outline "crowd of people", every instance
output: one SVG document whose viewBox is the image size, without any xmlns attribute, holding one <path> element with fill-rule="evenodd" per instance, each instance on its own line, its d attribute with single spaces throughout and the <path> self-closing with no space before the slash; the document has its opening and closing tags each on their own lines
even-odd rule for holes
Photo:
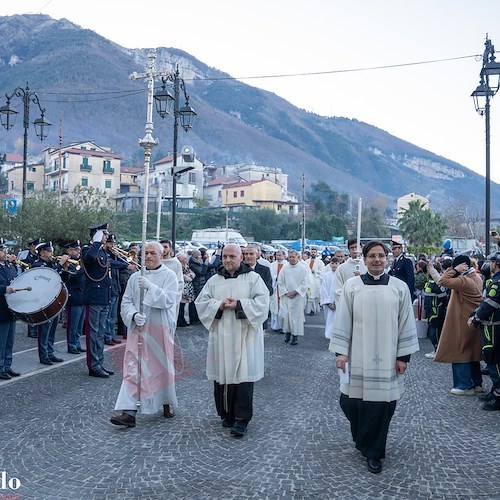
<svg viewBox="0 0 500 500">
<path fill-rule="evenodd" d="M 55 259 L 51 242 L 31 241 L 28 250 L 18 256 L 9 255 L 6 246 L 0 243 L 0 381 L 21 375 L 11 367 L 16 320 L 5 297 L 18 292 L 11 284 L 25 269 L 49 268 L 59 274 L 68 291 L 68 301 L 64 309 L 68 354 L 85 353 L 89 376 L 106 379 L 114 372 L 104 365 L 104 346 L 126 342 L 122 383 L 115 407 L 120 413 L 110 418 L 113 425 L 135 427 L 137 413 L 151 414 L 162 410 L 166 419 L 174 416 L 176 408 L 174 345 L 176 329 L 200 323 L 209 331 L 206 377 L 214 383 L 214 405 L 223 425 L 236 437 L 244 436 L 253 414 L 253 385 L 264 376 L 264 330 L 283 335 L 284 344 L 296 346 L 304 335 L 305 316 L 325 313 L 325 336 L 335 357 L 341 380 L 340 406 L 350 423 L 353 440 L 366 459 L 369 472 L 380 473 L 390 421 L 403 390 L 403 375 L 418 344 L 415 318 L 427 322 L 427 334 L 435 350 L 425 357 L 452 365 L 452 395 L 477 396 L 483 401 L 482 408 L 488 411 L 500 410 L 500 251 L 478 263 L 466 255 L 455 255 L 448 241 L 444 242 L 442 255 L 432 258 L 421 254 L 415 262 L 405 254 L 402 242 L 391 241 L 391 248 L 379 241 L 371 241 L 361 249 L 357 239 L 347 240 L 348 256 L 340 248 L 324 256 L 314 248 L 302 254 L 294 250 L 264 256 L 258 244 L 221 246 L 211 257 L 205 249 L 175 255 L 170 240 L 146 242 L 142 262 L 137 244 L 124 251 L 116 250 L 116 237 L 108 232 L 106 223 L 89 227 L 89 242 L 81 248 L 79 240 L 66 243 L 64 254 Z M 54 349 L 55 330 L 63 310 L 46 321 L 28 327 L 28 336 L 37 335 L 40 363 L 48 365 L 63 362 Z M 491 376 L 491 391 L 484 391 L 483 375 Z"/>
</svg>

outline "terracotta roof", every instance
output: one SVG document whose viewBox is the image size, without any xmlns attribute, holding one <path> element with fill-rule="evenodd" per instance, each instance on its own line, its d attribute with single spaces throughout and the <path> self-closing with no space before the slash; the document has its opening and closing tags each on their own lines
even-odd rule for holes
<svg viewBox="0 0 500 500">
<path fill-rule="evenodd" d="M 122 159 L 122 156 L 117 154 L 105 151 L 99 151 L 86 149 L 76 148 L 71 148 L 65 151 L 66 152 L 77 154 L 83 156 L 104 157 L 118 159 Z"/>
<path fill-rule="evenodd" d="M 238 187 L 249 186 L 254 184 L 268 181 L 273 182 L 268 180 L 270 179 L 263 179 L 259 180 L 247 181 L 231 184 L 230 183 L 223 186 L 225 188 L 229 189 L 234 187 Z"/>
<path fill-rule="evenodd" d="M 232 181 L 237 182 L 239 178 L 235 176 L 232 176 L 228 177 L 224 177 L 218 178 L 208 182 L 206 186 L 214 186 L 218 185 L 225 184 L 225 183 L 230 184 Z"/>
<path fill-rule="evenodd" d="M 120 166 L 120 172 L 123 173 L 140 173 L 144 172 L 144 168 L 142 167 Z"/>
<path fill-rule="evenodd" d="M 13 153 L 6 153 L 5 156 L 5 162 L 15 163 L 22 162 L 23 162 L 23 157 L 21 154 Z"/>
</svg>

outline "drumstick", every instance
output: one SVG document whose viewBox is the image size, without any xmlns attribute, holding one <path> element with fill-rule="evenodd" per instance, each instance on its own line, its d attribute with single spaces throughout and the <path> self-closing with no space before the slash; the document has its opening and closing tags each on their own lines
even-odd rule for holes
<svg viewBox="0 0 500 500">
<path fill-rule="evenodd" d="M 15 291 L 13 292 L 26 291 L 31 291 L 32 289 L 32 287 L 30 286 L 23 288 L 12 289 Z"/>
</svg>

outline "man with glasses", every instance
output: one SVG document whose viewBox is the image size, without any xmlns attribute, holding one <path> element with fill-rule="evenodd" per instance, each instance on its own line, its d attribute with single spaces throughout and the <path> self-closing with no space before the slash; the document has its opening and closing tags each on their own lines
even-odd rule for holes
<svg viewBox="0 0 500 500">
<path fill-rule="evenodd" d="M 363 254 L 367 269 L 366 273 L 348 280 L 344 285 L 329 349 L 336 353 L 336 367 L 342 372 L 340 405 L 351 425 L 351 433 L 357 449 L 367 458 L 368 471 L 378 474 L 382 469 L 381 459 L 385 457 L 386 441 L 390 422 L 398 400 L 403 394 L 403 376 L 411 354 L 419 350 L 415 321 L 408 287 L 401 281 L 385 273 L 388 250 L 381 241 L 371 241 L 363 247 Z"/>
</svg>

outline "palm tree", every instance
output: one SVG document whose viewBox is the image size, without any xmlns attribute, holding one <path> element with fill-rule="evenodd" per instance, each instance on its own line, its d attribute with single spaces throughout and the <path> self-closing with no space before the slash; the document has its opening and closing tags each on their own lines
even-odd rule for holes
<svg viewBox="0 0 500 500">
<path fill-rule="evenodd" d="M 426 208 L 426 203 L 419 200 L 410 201 L 408 209 L 405 209 L 402 217 L 399 221 L 399 227 L 403 233 L 404 237 L 414 246 L 419 247 L 433 246 L 437 245 L 442 238 L 446 230 L 446 224 L 441 214 L 433 214 L 429 208 Z"/>
</svg>

